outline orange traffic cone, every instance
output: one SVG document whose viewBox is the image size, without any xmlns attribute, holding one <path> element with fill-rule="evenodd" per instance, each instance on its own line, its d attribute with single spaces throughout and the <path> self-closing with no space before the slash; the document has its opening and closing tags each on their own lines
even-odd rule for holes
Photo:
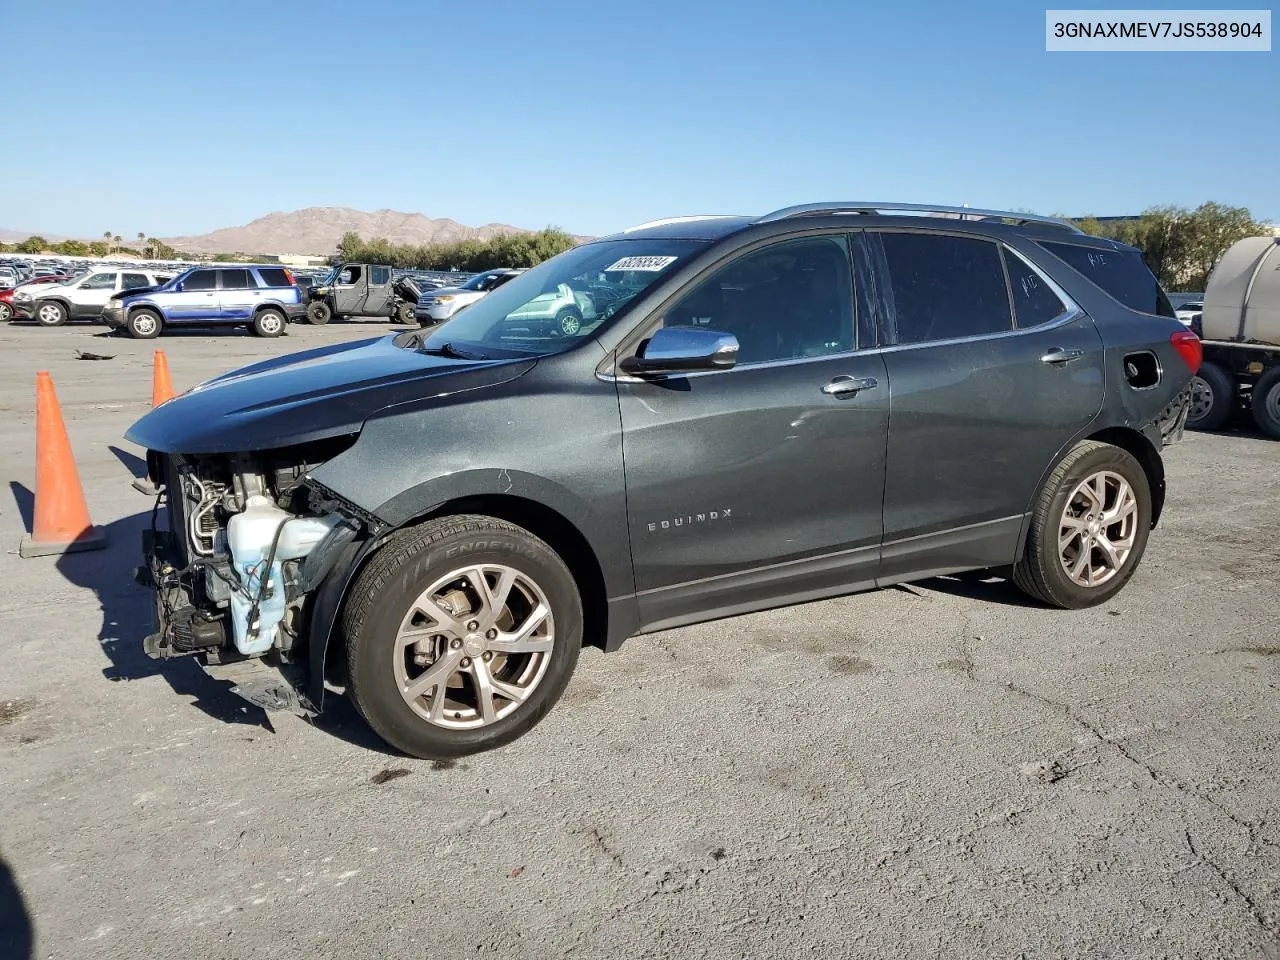
<svg viewBox="0 0 1280 960">
<path fill-rule="evenodd" d="M 100 548 L 107 544 L 104 531 L 91 525 L 83 491 L 51 377 L 46 371 L 37 373 L 37 451 L 35 505 L 32 536 L 21 541 L 19 554 L 25 558 Z"/>
<path fill-rule="evenodd" d="M 156 350 L 154 356 L 153 394 L 152 398 L 153 408 L 158 406 L 171 399 L 175 396 L 175 392 L 171 380 L 166 356 L 162 350 Z"/>
</svg>

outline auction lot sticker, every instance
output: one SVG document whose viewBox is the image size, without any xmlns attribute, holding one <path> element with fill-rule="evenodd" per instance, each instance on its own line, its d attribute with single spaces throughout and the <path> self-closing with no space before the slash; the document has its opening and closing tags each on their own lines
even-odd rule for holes
<svg viewBox="0 0 1280 960">
<path fill-rule="evenodd" d="M 614 271 L 661 271 L 678 258 L 674 256 L 630 256 L 618 260 L 609 266 L 604 268 L 605 272 Z"/>
<path fill-rule="evenodd" d="M 1271 10 L 1046 10 L 1046 51 L 1158 52 L 1234 51 L 1271 52 Z"/>
</svg>

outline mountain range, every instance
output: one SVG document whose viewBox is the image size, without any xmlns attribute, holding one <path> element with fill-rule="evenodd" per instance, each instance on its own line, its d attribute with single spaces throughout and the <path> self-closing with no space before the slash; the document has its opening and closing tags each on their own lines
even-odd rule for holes
<svg viewBox="0 0 1280 960">
<path fill-rule="evenodd" d="M 241 226 L 221 228 L 205 234 L 162 238 L 164 242 L 182 252 L 192 253 L 328 255 L 332 253 L 343 234 L 352 230 L 367 240 L 383 238 L 398 244 L 422 244 L 455 242 L 466 239 L 487 239 L 499 234 L 529 231 L 511 225 L 492 223 L 473 228 L 448 218 L 433 219 L 420 214 L 384 209 L 368 212 L 342 207 L 311 207 L 289 212 L 274 212 Z M 0 242 L 19 242 L 36 233 L 53 243 L 68 238 L 60 235 L 0 228 Z M 76 239 L 91 240 L 100 239 L 100 235 L 87 235 Z M 134 243 L 134 234 L 124 236 L 125 244 Z"/>
</svg>

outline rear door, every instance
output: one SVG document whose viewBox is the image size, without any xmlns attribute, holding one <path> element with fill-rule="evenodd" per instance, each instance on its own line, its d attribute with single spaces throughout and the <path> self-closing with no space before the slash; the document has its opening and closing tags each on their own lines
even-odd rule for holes
<svg viewBox="0 0 1280 960">
<path fill-rule="evenodd" d="M 223 268 L 218 270 L 218 287 L 219 315 L 221 319 L 233 321 L 247 321 L 252 318 L 255 309 L 262 295 L 253 272 L 245 268 Z"/>
<path fill-rule="evenodd" d="M 77 289 L 71 300 L 70 316 L 74 318 L 90 318 L 100 316 L 111 295 L 119 290 L 120 276 L 119 271 L 98 271 L 86 278 Z"/>
<path fill-rule="evenodd" d="M 371 316 L 391 316 L 394 297 L 391 268 L 386 266 L 372 265 L 368 267 L 368 284 L 366 298 L 362 308 L 363 315 Z"/>
<path fill-rule="evenodd" d="M 969 235 L 884 230 L 868 234 L 877 270 L 877 287 L 891 345 L 884 352 L 891 396 L 886 468 L 881 582 L 1007 563 L 1013 559 L 1026 515 L 1041 478 L 1062 447 L 1092 421 L 1103 402 L 1103 343 L 1091 320 L 1054 283 L 1013 250 L 995 240 Z"/>
</svg>

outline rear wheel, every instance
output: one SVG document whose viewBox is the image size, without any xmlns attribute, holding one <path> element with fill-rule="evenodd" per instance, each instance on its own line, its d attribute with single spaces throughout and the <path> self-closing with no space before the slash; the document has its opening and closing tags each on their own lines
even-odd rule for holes
<svg viewBox="0 0 1280 960">
<path fill-rule="evenodd" d="M 407 324 L 413 322 L 415 317 L 415 312 L 414 305 L 407 302 L 401 302 L 396 309 L 396 318 L 398 322 Z"/>
<path fill-rule="evenodd" d="M 534 726 L 559 698 L 573 671 L 582 642 L 582 606 L 571 573 L 546 543 L 519 527 L 489 517 L 470 515 L 441 518 L 397 533 L 355 581 L 344 617 L 351 698 L 376 732 L 396 748 L 421 758 L 444 759 L 491 749 L 516 739 Z"/>
<path fill-rule="evenodd" d="M 1051 473 L 1035 505 L 1023 558 L 1014 566 L 1014 583 L 1027 594 L 1049 605 L 1064 608 L 1082 608 L 1105 602 L 1119 591 L 1133 574 L 1145 549 L 1150 530 L 1151 498 L 1148 480 L 1142 467 L 1132 455 L 1117 446 L 1086 440 L 1075 446 Z"/>
<path fill-rule="evenodd" d="M 332 312 L 328 304 L 323 301 L 317 300 L 312 302 L 308 305 L 306 313 L 308 321 L 314 325 L 322 325 L 328 323 L 332 316 Z"/>
<path fill-rule="evenodd" d="M 68 311 L 66 306 L 60 302 L 51 300 L 38 303 L 34 312 L 35 318 L 40 325 L 50 327 L 63 325 L 68 320 Z"/>
<path fill-rule="evenodd" d="M 1251 404 L 1253 416 L 1259 428 L 1271 438 L 1280 440 L 1280 367 L 1275 367 L 1262 375 L 1255 384 L 1252 391 Z"/>
<path fill-rule="evenodd" d="M 1186 425 L 1192 429 L 1210 431 L 1220 429 L 1231 415 L 1236 395 L 1236 387 L 1233 378 L 1221 367 L 1211 362 L 1202 362 L 1191 383 L 1192 397 Z"/>
<path fill-rule="evenodd" d="M 161 316 L 154 310 L 147 308 L 138 308 L 130 312 L 127 320 L 126 327 L 131 337 L 138 339 L 149 339 L 157 337 L 161 331 L 163 324 Z"/>
<path fill-rule="evenodd" d="M 0 301 L 0 322 L 7 322 L 11 320 L 13 316 L 13 310 L 7 302 Z"/>
<path fill-rule="evenodd" d="M 273 308 L 260 310 L 255 316 L 252 327 L 254 333 L 260 337 L 269 338 L 278 337 L 284 332 L 286 321 L 284 314 Z"/>
</svg>

